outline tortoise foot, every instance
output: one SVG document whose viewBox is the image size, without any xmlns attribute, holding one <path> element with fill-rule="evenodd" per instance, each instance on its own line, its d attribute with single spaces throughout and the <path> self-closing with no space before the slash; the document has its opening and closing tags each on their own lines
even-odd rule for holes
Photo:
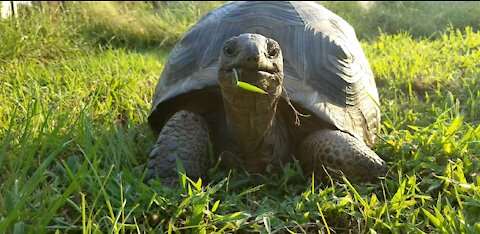
<svg viewBox="0 0 480 234">
<path fill-rule="evenodd" d="M 160 133 L 156 143 L 151 152 L 149 158 L 147 175 L 144 182 L 148 183 L 153 179 L 158 179 L 164 186 L 175 187 L 179 185 L 179 179 L 177 171 L 176 161 L 180 159 L 183 164 L 187 176 L 193 180 L 200 178 L 205 178 L 208 167 L 208 145 L 209 139 L 208 126 L 201 116 L 191 112 L 182 110 L 176 113 L 168 120 Z"/>
<path fill-rule="evenodd" d="M 379 177 L 385 175 L 388 168 L 385 162 L 370 148 L 366 144 L 347 133 L 336 130 L 321 130 L 311 134 L 304 139 L 300 146 L 300 150 L 299 159 L 304 170 L 308 172 L 314 171 L 316 175 L 324 176 L 325 172 L 324 167 L 342 171 L 345 176 L 350 180 L 354 182 L 374 182 L 378 181 Z M 320 178 L 323 180 L 326 178 Z"/>
</svg>

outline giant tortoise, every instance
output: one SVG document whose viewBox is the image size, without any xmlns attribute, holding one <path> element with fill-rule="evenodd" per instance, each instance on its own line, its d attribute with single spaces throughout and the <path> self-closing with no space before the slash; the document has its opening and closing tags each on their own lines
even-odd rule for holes
<svg viewBox="0 0 480 234">
<path fill-rule="evenodd" d="M 342 172 L 349 179 L 355 182 L 374 182 L 387 171 L 386 163 L 369 147 L 376 142 L 380 120 L 379 99 L 373 74 L 352 27 L 340 17 L 315 2 L 247 2 L 226 3 L 202 17 L 175 45 L 156 87 L 151 111 L 148 120 L 150 125 L 159 136 L 150 156 L 146 181 L 156 178 L 165 185 L 172 186 L 178 183 L 176 161 L 180 159 L 188 176 L 192 178 L 205 178 L 211 165 L 211 151 L 215 157 L 219 157 L 220 165 L 227 168 L 241 168 L 251 173 L 269 173 L 294 159 L 298 160 L 304 171 L 324 175 L 327 167 Z"/>
</svg>

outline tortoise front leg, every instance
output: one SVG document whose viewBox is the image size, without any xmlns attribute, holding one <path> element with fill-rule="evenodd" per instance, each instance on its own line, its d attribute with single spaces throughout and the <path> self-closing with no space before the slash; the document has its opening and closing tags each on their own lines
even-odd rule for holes
<svg viewBox="0 0 480 234">
<path fill-rule="evenodd" d="M 387 168 L 385 161 L 381 159 L 378 155 L 363 142 L 347 133 L 336 130 L 320 130 L 309 135 L 301 142 L 299 150 L 299 160 L 303 169 L 308 172 L 314 171 L 316 175 L 326 175 L 322 166 L 329 167 L 337 170 L 341 170 L 348 179 L 354 182 L 372 182 L 377 181 L 379 176 L 385 175 Z"/>
<path fill-rule="evenodd" d="M 157 177 L 163 185 L 170 187 L 177 186 L 179 182 L 176 167 L 176 162 L 177 158 L 181 160 L 185 169 L 187 176 L 192 179 L 196 179 L 201 178 L 205 179 L 208 168 L 208 148 L 209 136 L 207 124 L 201 116 L 192 112 L 183 110 L 174 114 L 167 122 L 160 133 L 157 141 L 150 154 L 147 175 L 145 181 L 147 182 Z"/>
</svg>

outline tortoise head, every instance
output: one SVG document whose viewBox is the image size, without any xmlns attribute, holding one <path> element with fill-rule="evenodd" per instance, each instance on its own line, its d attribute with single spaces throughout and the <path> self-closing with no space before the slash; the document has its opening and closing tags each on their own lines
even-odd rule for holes
<svg viewBox="0 0 480 234">
<path fill-rule="evenodd" d="M 221 87 L 224 92 L 249 92 L 236 87 L 239 83 L 256 86 L 258 88 L 266 92 L 267 95 L 272 96 L 279 97 L 282 91 L 283 79 L 283 58 L 279 43 L 272 39 L 259 34 L 253 34 L 247 33 L 228 39 L 224 44 L 220 54 L 218 76 L 219 82 Z"/>
<path fill-rule="evenodd" d="M 219 60 L 218 77 L 223 99 L 225 111 L 229 126 L 233 131 L 238 150 L 238 154 L 244 163 L 244 168 L 253 172 L 261 171 L 265 166 L 263 162 L 271 160 L 272 150 L 270 143 L 274 141 L 272 130 L 274 125 L 278 101 L 282 92 L 284 79 L 283 68 L 283 59 L 279 43 L 274 40 L 258 34 L 243 34 L 230 38 L 224 43 Z M 246 86 L 247 90 L 243 89 L 239 84 L 247 84 L 252 86 Z M 251 92 L 255 88 L 262 89 L 258 92 Z"/>
</svg>

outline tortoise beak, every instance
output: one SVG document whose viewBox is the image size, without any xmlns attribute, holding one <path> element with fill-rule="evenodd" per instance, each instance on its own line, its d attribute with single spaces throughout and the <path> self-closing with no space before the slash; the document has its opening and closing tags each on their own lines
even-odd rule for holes
<svg viewBox="0 0 480 234">
<path fill-rule="evenodd" d="M 281 72 L 273 73 L 267 71 L 249 70 L 241 68 L 232 68 L 232 69 L 220 71 L 219 76 L 220 74 L 220 82 L 224 87 L 228 87 L 228 89 L 239 90 L 244 90 L 264 94 L 268 94 L 277 89 L 282 82 L 283 77 Z"/>
<path fill-rule="evenodd" d="M 238 73 L 242 71 L 239 69 L 238 68 L 239 72 L 237 72 L 237 69 L 234 69 L 236 68 L 232 69 L 233 73 L 232 79 L 232 83 L 236 85 L 236 86 L 245 90 L 248 91 L 264 94 L 266 94 L 268 93 L 264 90 L 248 83 L 246 83 L 242 81 L 239 80 L 239 76 Z"/>
<path fill-rule="evenodd" d="M 247 90 L 262 93 L 266 92 L 271 93 L 275 90 L 279 89 L 283 81 L 283 58 L 280 50 L 277 44 L 272 44 L 271 40 L 260 35 L 248 34 L 243 34 L 237 37 L 234 37 L 226 41 L 220 55 L 219 64 L 219 76 L 220 82 L 225 88 L 240 87 L 247 88 Z"/>
</svg>

